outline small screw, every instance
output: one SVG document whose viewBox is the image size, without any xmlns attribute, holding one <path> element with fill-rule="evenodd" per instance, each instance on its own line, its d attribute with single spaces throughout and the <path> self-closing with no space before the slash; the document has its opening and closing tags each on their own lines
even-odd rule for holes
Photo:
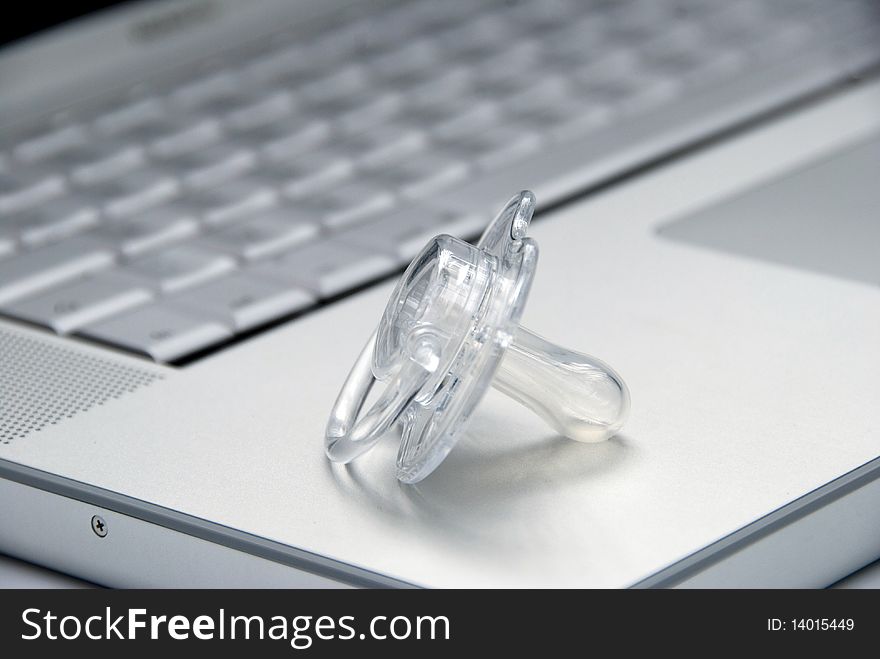
<svg viewBox="0 0 880 659">
<path fill-rule="evenodd" d="M 108 530 L 106 523 L 102 517 L 96 515 L 91 518 L 91 525 L 92 529 L 97 536 L 102 538 L 107 536 Z"/>
</svg>

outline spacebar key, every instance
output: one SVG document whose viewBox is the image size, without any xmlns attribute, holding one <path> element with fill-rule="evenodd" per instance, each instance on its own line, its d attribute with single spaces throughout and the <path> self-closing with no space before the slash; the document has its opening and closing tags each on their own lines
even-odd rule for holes
<svg viewBox="0 0 880 659">
<path fill-rule="evenodd" d="M 0 304 L 43 290 L 88 272 L 98 270 L 112 265 L 115 259 L 113 251 L 109 249 L 106 244 L 84 236 L 68 238 L 62 242 L 28 252 L 0 261 Z"/>
</svg>

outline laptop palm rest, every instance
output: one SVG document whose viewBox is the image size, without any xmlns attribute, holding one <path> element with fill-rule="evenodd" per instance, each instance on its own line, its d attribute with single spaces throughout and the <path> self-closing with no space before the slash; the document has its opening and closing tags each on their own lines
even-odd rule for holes
<svg viewBox="0 0 880 659">
<path fill-rule="evenodd" d="M 880 258 L 876 255 L 880 241 L 880 187 L 878 177 L 880 170 L 880 134 L 874 139 L 835 154 L 827 159 L 784 176 L 661 227 L 658 233 L 667 238 L 740 255 L 880 286 Z"/>
</svg>

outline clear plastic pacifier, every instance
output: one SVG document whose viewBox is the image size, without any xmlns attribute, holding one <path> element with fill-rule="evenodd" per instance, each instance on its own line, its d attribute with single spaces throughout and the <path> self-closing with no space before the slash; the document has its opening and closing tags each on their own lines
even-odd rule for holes
<svg viewBox="0 0 880 659">
<path fill-rule="evenodd" d="M 415 483 L 426 477 L 442 462 L 461 435 L 468 419 L 490 384 L 530 408 L 564 436 L 583 442 L 598 442 L 613 436 L 623 425 L 629 409 L 629 391 L 620 376 L 603 362 L 550 343 L 518 325 L 537 265 L 538 245 L 526 235 L 535 206 L 535 195 L 525 190 L 511 199 L 474 246 L 446 234 L 433 238 L 407 268 L 390 299 L 377 330 L 370 338 L 342 388 L 327 425 L 325 443 L 327 456 L 333 461 L 347 463 L 369 449 L 398 423 L 402 433 L 397 460 L 397 477 L 405 483 Z M 368 411 L 360 414 L 371 387 L 378 379 L 386 388 Z"/>
</svg>

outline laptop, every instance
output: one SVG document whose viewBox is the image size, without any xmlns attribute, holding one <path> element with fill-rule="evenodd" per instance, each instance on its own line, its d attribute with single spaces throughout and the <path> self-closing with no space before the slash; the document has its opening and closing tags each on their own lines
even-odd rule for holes
<svg viewBox="0 0 880 659">
<path fill-rule="evenodd" d="M 825 586 L 880 556 L 880 201 L 880 8 L 871 0 L 711 1 L 707 0 L 386 2 L 183 0 L 121 3 L 13 41 L 0 50 L 0 519 L 0 552 L 108 586 L 371 586 L 472 587 Z M 618 436 L 594 446 L 563 441 L 527 410 L 491 390 L 474 412 L 466 434 L 441 467 L 417 486 L 395 480 L 393 437 L 348 467 L 332 464 L 323 455 L 324 428 L 336 395 L 403 269 L 429 238 L 443 232 L 472 240 L 513 193 L 533 189 L 539 206 L 532 231 L 542 254 L 523 322 L 532 330 L 612 363 L 632 390 L 631 418 Z"/>
</svg>

